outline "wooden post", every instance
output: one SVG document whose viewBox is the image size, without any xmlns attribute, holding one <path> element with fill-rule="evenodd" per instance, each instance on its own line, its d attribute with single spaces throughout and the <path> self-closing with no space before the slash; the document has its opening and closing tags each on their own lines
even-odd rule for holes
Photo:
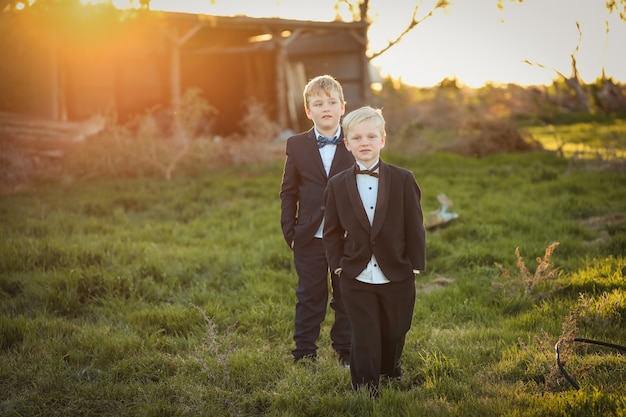
<svg viewBox="0 0 626 417">
<path fill-rule="evenodd" d="M 287 101 L 287 93 L 286 86 L 287 88 L 286 70 L 288 63 L 288 56 L 280 35 L 273 37 L 273 41 L 276 48 L 276 58 L 275 56 L 276 70 L 277 120 L 281 129 L 287 127 L 288 114 Z"/>
<path fill-rule="evenodd" d="M 51 91 L 51 110 L 49 114 L 52 120 L 68 121 L 67 84 L 67 60 L 65 54 L 65 50 L 61 49 L 57 41 L 53 39 L 50 51 L 50 61 L 51 71 L 50 75 Z"/>
<path fill-rule="evenodd" d="M 171 28 L 167 27 L 161 29 L 170 40 L 171 47 L 170 68 L 170 85 L 171 99 L 174 112 L 178 113 L 179 109 L 182 92 L 181 91 L 181 53 L 180 51 L 183 45 L 191 38 L 204 26 L 204 22 L 198 22 L 195 26 L 188 30 L 184 35 L 180 36 L 178 34 L 178 27 Z"/>
<path fill-rule="evenodd" d="M 175 112 L 178 112 L 180 104 L 181 92 L 181 55 L 180 51 L 181 45 L 177 42 L 172 42 L 171 54 L 170 59 L 170 85 L 171 101 Z"/>
<path fill-rule="evenodd" d="M 362 85 L 363 97 L 364 103 L 370 103 L 372 99 L 372 95 L 370 73 L 370 60 L 367 56 L 365 52 L 367 45 L 367 41 L 366 42 L 361 56 L 362 62 L 361 66 L 362 70 Z M 363 26 L 361 30 L 361 38 L 367 40 L 367 30 L 367 26 Z"/>
<path fill-rule="evenodd" d="M 59 77 L 58 49 L 55 41 L 53 44 L 50 50 L 51 77 L 50 81 L 51 85 L 51 100 L 50 104 L 51 106 L 51 110 L 50 115 L 53 120 L 58 120 L 60 113 L 59 105 L 60 103 L 59 96 L 60 92 Z"/>
</svg>

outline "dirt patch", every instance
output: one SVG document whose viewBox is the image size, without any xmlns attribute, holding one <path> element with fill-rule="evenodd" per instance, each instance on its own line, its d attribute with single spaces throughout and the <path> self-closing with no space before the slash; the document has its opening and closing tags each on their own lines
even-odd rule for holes
<svg viewBox="0 0 626 417">
<path fill-rule="evenodd" d="M 428 282 L 422 284 L 418 284 L 417 290 L 424 293 L 430 293 L 444 288 L 454 283 L 454 280 L 443 276 L 438 275 Z"/>
<path fill-rule="evenodd" d="M 613 213 L 602 216 L 597 216 L 588 218 L 581 221 L 580 225 L 585 227 L 592 231 L 599 231 L 603 229 L 607 226 L 619 223 L 626 219 L 626 214 L 618 213 Z"/>
<path fill-rule="evenodd" d="M 606 227 L 623 222 L 626 218 L 626 214 L 618 213 L 611 213 L 603 216 L 596 216 L 585 219 L 579 222 L 580 225 L 593 232 L 598 233 L 598 236 L 595 240 L 587 241 L 585 243 L 593 246 L 603 244 L 609 242 L 611 239 Z"/>
</svg>

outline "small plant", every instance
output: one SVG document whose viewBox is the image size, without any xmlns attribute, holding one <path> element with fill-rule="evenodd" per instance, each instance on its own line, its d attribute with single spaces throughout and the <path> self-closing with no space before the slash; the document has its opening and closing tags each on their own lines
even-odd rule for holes
<svg viewBox="0 0 626 417">
<path fill-rule="evenodd" d="M 546 390 L 550 392 L 558 392 L 570 386 L 564 383 L 566 378 L 560 367 L 565 367 L 574 350 L 574 343 L 577 333 L 577 319 L 580 313 L 581 307 L 579 306 L 569 313 L 562 325 L 562 332 L 556 343 L 551 336 L 542 329 L 541 336 L 535 336 L 534 340 L 542 356 L 545 360 L 544 364 L 538 367 L 546 374 L 544 380 Z M 526 351 L 529 357 L 535 357 L 531 350 L 522 340 L 517 340 L 522 350 Z M 575 377 L 585 373 L 589 369 L 588 367 L 579 369 L 569 374 Z"/>
<path fill-rule="evenodd" d="M 268 109 L 256 100 L 252 99 L 247 104 L 239 123 L 240 133 L 235 133 L 224 139 L 224 142 L 213 159 L 216 166 L 237 166 L 282 160 L 284 156 L 284 142 L 277 139 L 282 135 L 289 136 L 288 131 L 282 132 L 280 126 L 271 119 Z"/>
<path fill-rule="evenodd" d="M 197 352 L 193 354 L 212 381 L 217 382 L 223 382 L 229 379 L 230 375 L 229 365 L 228 361 L 230 353 L 234 350 L 235 343 L 230 336 L 236 324 L 229 326 L 221 335 L 218 327 L 211 318 L 207 316 L 204 310 L 197 306 L 192 305 L 196 310 L 202 314 L 206 325 L 206 335 L 202 339 L 202 345 L 201 353 Z M 208 360 L 212 361 L 214 366 L 212 367 Z"/>
<path fill-rule="evenodd" d="M 498 288 L 508 296 L 516 296 L 520 298 L 529 298 L 534 301 L 538 301 L 547 297 L 560 288 L 555 287 L 543 292 L 537 292 L 537 289 L 547 282 L 557 278 L 560 268 L 553 268 L 550 259 L 559 242 L 554 242 L 546 248 L 543 258 L 539 257 L 536 258 L 538 265 L 534 273 L 531 273 L 526 266 L 524 260 L 519 251 L 519 247 L 516 248 L 515 253 L 517 260 L 517 266 L 519 270 L 519 274 L 513 277 L 510 272 L 500 264 L 496 263 L 501 273 L 500 281 L 494 282 L 494 286 Z"/>
<path fill-rule="evenodd" d="M 580 315 L 581 307 L 580 305 L 569 313 L 562 325 L 562 332 L 558 340 L 554 346 L 554 350 L 557 356 L 556 359 L 550 369 L 550 373 L 546 380 L 546 387 L 551 390 L 555 390 L 561 386 L 564 377 L 570 379 L 564 373 L 564 369 L 566 364 L 573 353 L 574 349 L 574 344 L 578 329 L 577 326 L 577 319 Z M 586 372 L 589 368 L 588 367 L 579 369 L 570 373 L 575 377 Z"/>
<path fill-rule="evenodd" d="M 251 141 L 265 141 L 275 139 L 280 132 L 280 126 L 272 120 L 265 106 L 254 99 L 247 102 L 245 111 L 239 124 L 243 132 L 240 138 L 235 136 L 236 139 Z"/>
</svg>

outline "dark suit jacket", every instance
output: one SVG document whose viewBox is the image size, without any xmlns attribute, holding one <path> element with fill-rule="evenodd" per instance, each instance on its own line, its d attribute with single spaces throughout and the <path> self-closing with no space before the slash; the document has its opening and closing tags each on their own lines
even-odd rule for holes
<svg viewBox="0 0 626 417">
<path fill-rule="evenodd" d="M 281 200 L 281 224 L 284 237 L 289 246 L 293 240 L 298 245 L 304 245 L 312 240 L 324 217 L 324 192 L 329 178 L 354 164 L 354 158 L 342 143 L 337 145 L 336 152 L 331 167 L 329 176 L 326 174 L 316 141 L 314 129 L 308 131 L 291 137 L 286 142 L 286 159 L 283 174 L 280 196 Z M 343 140 L 343 129 L 340 136 Z"/>
<path fill-rule="evenodd" d="M 355 167 L 350 168 L 334 176 L 329 182 L 325 195 L 326 206 L 324 230 L 324 243 L 331 271 L 342 268 L 341 277 L 353 279 L 361 273 L 374 254 L 385 276 L 391 281 L 400 281 L 405 279 L 414 278 L 413 270 L 425 270 L 425 230 L 421 205 L 421 191 L 411 171 L 385 163 L 381 160 L 379 171 L 379 181 L 377 199 L 373 223 L 371 227 L 361 201 L 356 182 Z"/>
</svg>

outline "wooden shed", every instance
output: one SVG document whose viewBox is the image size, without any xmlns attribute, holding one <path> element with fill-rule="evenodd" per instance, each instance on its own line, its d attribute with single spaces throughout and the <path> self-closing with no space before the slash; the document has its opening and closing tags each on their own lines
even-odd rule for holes
<svg viewBox="0 0 626 417">
<path fill-rule="evenodd" d="M 59 120 L 82 120 L 113 109 L 122 119 L 155 107 L 171 109 L 187 88 L 198 88 L 202 97 L 219 111 L 212 128 L 215 134 L 225 135 L 236 132 L 250 99 L 262 104 L 272 119 L 285 129 L 300 130 L 310 125 L 303 112 L 302 90 L 306 82 L 316 75 L 331 74 L 343 84 L 348 111 L 369 102 L 370 89 L 369 62 L 366 55 L 367 39 L 367 24 L 362 22 L 320 22 L 239 16 L 229 17 L 150 11 L 102 33 L 68 41 L 46 33 L 43 27 L 28 48 L 17 50 L 3 45 L 5 60 L 0 71 L 5 74 L 0 81 L 0 89 L 8 93 L 0 103 L 0 111 L 19 113 Z"/>
</svg>

